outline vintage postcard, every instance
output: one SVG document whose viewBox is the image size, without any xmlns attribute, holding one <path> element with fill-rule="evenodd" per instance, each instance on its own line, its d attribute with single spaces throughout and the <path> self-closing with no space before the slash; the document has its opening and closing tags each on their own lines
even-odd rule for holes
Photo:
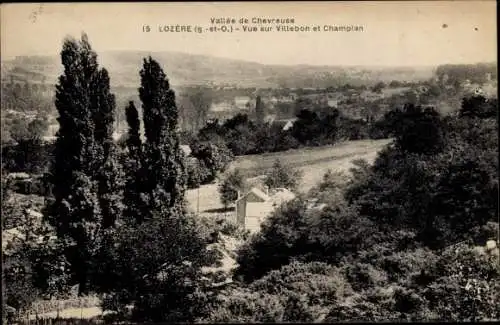
<svg viewBox="0 0 500 325">
<path fill-rule="evenodd" d="M 9 3 L 1 4 L 1 105 L 3 324 L 75 324 L 201 322 L 499 321 L 500 287 L 498 192 L 498 93 L 496 1 L 476 1 L 195 2 Z"/>
</svg>

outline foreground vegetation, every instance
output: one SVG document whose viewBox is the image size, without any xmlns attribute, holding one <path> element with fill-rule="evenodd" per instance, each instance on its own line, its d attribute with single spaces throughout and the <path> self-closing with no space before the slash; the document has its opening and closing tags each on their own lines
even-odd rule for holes
<svg viewBox="0 0 500 325">
<path fill-rule="evenodd" d="M 31 212 L 9 204 L 14 189 L 12 184 L 2 177 L 2 223 L 21 229 L 23 237 L 5 250 L 3 281 L 7 286 L 3 310 L 10 310 L 9 324 L 23 317 L 37 300 L 98 295 L 109 321 L 198 322 L 428 321 L 471 321 L 500 319 L 500 267 L 496 237 L 498 229 L 498 147 L 497 100 L 477 96 L 464 99 L 460 111 L 443 117 L 436 109 L 412 104 L 396 107 L 385 115 L 383 130 L 394 139 L 377 156 L 373 165 L 357 160 L 349 176 L 328 172 L 317 186 L 280 207 L 265 221 L 260 232 L 250 237 L 236 225 L 224 220 L 206 220 L 187 211 L 184 195 L 189 182 L 200 185 L 202 179 L 215 178 L 216 172 L 207 172 L 203 177 L 189 169 L 180 148 L 175 95 L 161 66 L 153 58 L 145 58 L 140 73 L 139 97 L 142 105 L 142 117 L 132 102 L 125 108 L 129 130 L 125 140 L 117 145 L 112 138 L 115 105 L 106 70 L 98 66 L 96 57 L 85 35 L 80 41 L 66 40 L 61 55 L 64 71 L 59 80 L 55 103 L 58 110 L 60 127 L 47 174 L 40 181 L 40 192 L 44 197 L 43 219 Z M 218 132 L 200 132 L 211 136 L 193 140 L 193 156 L 218 170 L 226 167 L 224 143 L 230 138 L 235 144 L 240 132 L 247 132 L 254 124 L 242 115 L 229 122 Z M 298 124 L 291 132 L 292 137 L 307 145 L 334 143 L 340 129 L 335 129 L 333 115 L 317 115 L 301 110 Z M 269 175 L 267 185 L 297 188 L 299 173 L 274 162 L 275 166 Z M 244 242 L 233 255 L 223 250 L 228 236 Z M 226 254 L 238 263 L 236 271 L 222 266 Z M 325 122 L 331 132 L 312 135 Z M 145 139 L 139 133 L 141 121 L 144 125 Z M 236 174 L 230 183 L 238 183 L 242 176 Z"/>
</svg>

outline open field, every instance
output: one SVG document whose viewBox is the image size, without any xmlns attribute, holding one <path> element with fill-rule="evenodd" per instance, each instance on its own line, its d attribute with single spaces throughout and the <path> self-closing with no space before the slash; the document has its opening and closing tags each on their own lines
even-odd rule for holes
<svg viewBox="0 0 500 325">
<path fill-rule="evenodd" d="M 295 168 L 301 169 L 303 173 L 302 183 L 300 187 L 303 192 L 307 191 L 321 180 L 324 174 L 329 168 L 333 171 L 348 171 L 352 166 L 352 161 L 358 159 L 365 159 L 371 164 L 379 151 L 392 140 L 383 139 L 381 140 L 368 140 L 350 141 L 331 146 L 291 150 L 284 152 L 245 156 L 239 157 L 233 163 L 229 169 L 240 168 L 248 177 L 252 177 L 263 174 L 266 170 L 270 169 L 277 158 L 278 158 L 284 163 Z M 209 215 L 223 208 L 220 202 L 217 189 L 218 184 L 209 184 L 187 192 L 187 198 L 189 205 L 194 211 L 198 211 L 198 191 L 199 193 L 199 212 L 204 215 Z"/>
</svg>

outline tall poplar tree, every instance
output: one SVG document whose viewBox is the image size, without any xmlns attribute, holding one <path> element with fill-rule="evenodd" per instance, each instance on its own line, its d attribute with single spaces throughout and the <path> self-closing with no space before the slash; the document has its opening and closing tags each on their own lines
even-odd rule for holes
<svg viewBox="0 0 500 325">
<path fill-rule="evenodd" d="M 126 182 L 124 196 L 125 202 L 127 202 L 124 213 L 125 219 L 129 222 L 141 222 L 147 211 L 145 210 L 147 202 L 144 202 L 143 197 L 144 185 L 143 172 L 145 167 L 143 163 L 143 146 L 140 134 L 140 123 L 139 114 L 133 102 L 131 100 L 125 110 L 127 123 L 129 127 L 126 143 L 127 152 L 126 167 Z"/>
<path fill-rule="evenodd" d="M 141 72 L 141 85 L 139 92 L 142 103 L 144 129 L 146 137 L 141 154 L 141 142 L 139 136 L 139 122 L 137 110 L 131 102 L 126 110 L 129 132 L 127 144 L 128 152 L 127 160 L 129 164 L 125 200 L 127 206 L 125 215 L 133 217 L 134 213 L 137 222 L 120 227 L 117 232 L 116 245 L 110 245 L 113 252 L 109 254 L 112 266 L 103 290 L 114 303 L 111 308 L 122 311 L 125 306 L 133 305 L 133 318 L 138 321 L 170 321 L 193 322 L 204 310 L 205 306 L 209 305 L 209 296 L 197 295 L 206 285 L 202 277 L 202 266 L 209 266 L 217 260 L 214 252 L 207 250 L 207 239 L 193 215 L 186 213 L 184 198 L 187 177 L 184 164 L 184 156 L 180 148 L 177 125 L 178 112 L 175 101 L 175 94 L 170 88 L 166 75 L 156 61 L 150 57 L 145 59 Z M 141 166 L 133 166 L 135 160 L 140 161 Z M 134 173 L 139 173 L 140 177 L 133 179 Z"/>
<path fill-rule="evenodd" d="M 186 183 L 186 172 L 177 132 L 178 112 L 175 100 L 175 92 L 170 88 L 169 81 L 158 63 L 150 57 L 144 60 L 143 67 L 140 72 L 141 82 L 139 93 L 142 104 L 144 128 L 146 137 L 145 148 L 145 163 L 147 167 L 145 171 L 145 181 L 146 191 L 149 195 L 151 211 L 162 214 L 183 213 L 185 205 L 184 198 Z"/>
<path fill-rule="evenodd" d="M 256 115 L 257 123 L 262 124 L 264 121 L 265 114 L 265 110 L 264 105 L 262 101 L 261 96 L 257 96 L 256 100 L 256 104 L 255 111 Z"/>
<path fill-rule="evenodd" d="M 102 224 L 104 228 L 109 228 L 114 226 L 123 209 L 122 204 L 123 179 L 121 167 L 118 163 L 117 152 L 113 138 L 113 127 L 115 119 L 115 97 L 110 91 L 110 79 L 107 70 L 103 68 L 98 72 L 92 88 L 91 101 L 91 109 L 93 114 L 94 130 L 94 136 L 99 153 L 94 160 L 96 165 L 95 168 L 96 173 L 95 177 L 98 182 L 98 194 L 103 220 Z"/>
<path fill-rule="evenodd" d="M 109 78 L 105 70 L 99 70 L 96 53 L 91 49 L 87 36 L 83 34 L 81 40 L 65 39 L 61 53 L 61 58 L 64 70 L 56 87 L 55 105 L 59 114 L 58 121 L 60 125 L 54 149 L 55 160 L 52 167 L 50 180 L 53 185 L 53 201 L 48 204 L 46 211 L 47 220 L 55 227 L 58 237 L 64 244 L 66 257 L 70 263 L 72 275 L 79 286 L 80 295 L 88 292 L 90 276 L 94 269 L 93 262 L 99 253 L 103 229 L 112 226 L 117 216 L 120 198 L 115 192 L 117 185 L 117 167 L 112 154 L 112 117 L 114 109 L 114 98 L 109 91 Z"/>
</svg>

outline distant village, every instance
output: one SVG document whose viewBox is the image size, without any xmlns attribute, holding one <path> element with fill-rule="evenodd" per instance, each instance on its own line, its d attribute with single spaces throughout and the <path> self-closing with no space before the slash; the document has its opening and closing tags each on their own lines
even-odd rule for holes
<svg viewBox="0 0 500 325">
<path fill-rule="evenodd" d="M 497 90 L 497 79 L 487 72 L 483 83 L 474 82 L 468 79 L 462 80 L 457 83 L 452 82 L 446 73 L 427 82 L 405 82 L 393 81 L 386 84 L 382 82 L 370 87 L 365 86 L 343 85 L 338 87 L 320 88 L 245 88 L 229 85 L 218 85 L 209 84 L 206 88 L 212 93 L 205 121 L 216 120 L 222 123 L 238 114 L 247 114 L 251 119 L 255 119 L 256 97 L 260 96 L 265 108 L 265 123 L 280 125 L 285 130 L 292 128 L 297 112 L 303 109 L 308 109 L 314 111 L 322 110 L 337 109 L 346 117 L 368 121 L 377 120 L 393 107 L 398 106 L 412 100 L 421 104 L 438 107 L 447 111 L 458 110 L 460 103 L 455 99 L 468 95 L 496 96 Z M 10 120 L 18 118 L 33 120 L 41 115 L 39 111 L 23 111 L 9 107 L 2 107 L 3 115 L 2 123 L 6 123 Z M 56 117 L 52 114 L 48 114 L 48 131 L 45 138 L 49 141 L 53 140 L 58 128 Z M 118 111 L 115 139 L 119 139 L 125 131 L 124 114 L 123 109 Z M 134 99 L 127 95 L 129 89 L 124 89 L 117 93 L 117 107 L 124 106 L 127 100 Z M 39 88 L 42 96 L 52 99 L 54 90 L 47 84 L 42 84 Z M 183 128 L 190 121 L 184 121 L 181 115 L 179 125 Z"/>
</svg>

